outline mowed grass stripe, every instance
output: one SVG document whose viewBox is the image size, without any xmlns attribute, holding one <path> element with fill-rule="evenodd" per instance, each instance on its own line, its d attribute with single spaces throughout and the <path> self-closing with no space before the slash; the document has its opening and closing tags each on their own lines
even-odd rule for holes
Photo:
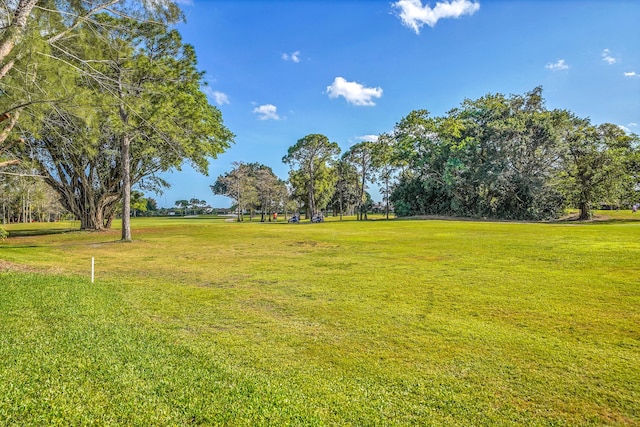
<svg viewBox="0 0 640 427">
<path fill-rule="evenodd" d="M 114 243 L 119 235 L 87 233 L 16 237 L 2 244 L 0 251 L 12 262 L 57 269 L 57 274 L 5 273 L 0 277 L 2 354 L 0 416 L 10 424 L 74 424 L 169 425 L 194 423 L 222 425 L 637 425 L 640 419 L 640 272 L 638 268 L 640 224 L 631 222 L 583 225 L 432 221 L 326 222 L 322 224 L 227 223 L 215 220 L 173 220 L 170 228 L 159 220 L 134 220 L 134 243 Z M 87 260 L 96 257 L 97 283 L 88 283 Z"/>
</svg>

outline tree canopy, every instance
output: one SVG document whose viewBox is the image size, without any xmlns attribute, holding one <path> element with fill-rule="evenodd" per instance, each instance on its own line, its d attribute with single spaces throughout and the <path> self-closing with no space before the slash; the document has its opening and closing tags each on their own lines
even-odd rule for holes
<svg viewBox="0 0 640 427">
<path fill-rule="evenodd" d="M 287 155 L 283 157 L 283 162 L 291 167 L 289 175 L 291 184 L 294 189 L 294 195 L 306 208 L 307 216 L 313 215 L 326 206 L 334 193 L 336 177 L 332 169 L 333 164 L 340 152 L 338 144 L 330 141 L 326 136 L 319 134 L 309 134 L 288 149 Z"/>
<path fill-rule="evenodd" d="M 58 59 L 58 75 L 70 76 L 57 88 L 75 95 L 60 101 L 42 104 L 19 127 L 27 142 L 13 151 L 24 161 L 33 161 L 45 180 L 59 193 L 65 207 L 81 219 L 81 228 L 98 230 L 110 227 L 118 201 L 122 200 L 123 240 L 130 240 L 129 216 L 131 185 L 137 185 L 147 189 L 157 189 L 166 184 L 156 173 L 181 166 L 187 160 L 200 172 L 206 173 L 209 159 L 214 158 L 229 146 L 234 135 L 223 125 L 220 111 L 209 104 L 201 88 L 204 84 L 203 73 L 198 71 L 195 53 L 191 46 L 183 43 L 178 32 L 159 22 L 142 22 L 98 13 L 91 21 L 78 25 L 74 30 L 77 36 L 65 44 L 66 51 Z"/>
<path fill-rule="evenodd" d="M 422 215 L 426 214 L 534 220 L 557 218 L 569 204 L 580 208 L 580 219 L 588 218 L 592 203 L 609 199 L 617 204 L 628 203 L 633 196 L 633 174 L 630 160 L 638 149 L 638 138 L 611 124 L 593 126 L 588 119 L 579 119 L 566 110 L 546 110 L 542 96 L 542 88 L 538 87 L 524 95 L 489 94 L 477 100 L 467 100 L 443 117 L 431 118 L 426 111 L 414 111 L 398 123 L 389 138 L 397 164 L 405 165 L 391 196 L 397 215 Z"/>
</svg>

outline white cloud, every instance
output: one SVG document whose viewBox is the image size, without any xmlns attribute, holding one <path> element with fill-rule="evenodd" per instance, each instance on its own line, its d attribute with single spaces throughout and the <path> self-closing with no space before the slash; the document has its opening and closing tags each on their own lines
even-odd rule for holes
<svg viewBox="0 0 640 427">
<path fill-rule="evenodd" d="M 226 94 L 222 92 L 212 90 L 209 86 L 204 86 L 204 91 L 207 96 L 214 99 L 215 103 L 220 106 L 224 104 L 230 104 L 229 98 L 228 98 L 227 94 Z"/>
<path fill-rule="evenodd" d="M 624 76 L 629 77 L 640 77 L 640 74 L 638 74 L 634 71 L 630 71 L 632 72 L 624 72 Z"/>
<path fill-rule="evenodd" d="M 552 70 L 552 71 L 565 70 L 569 68 L 564 59 L 560 59 L 555 63 L 551 63 L 546 65 L 545 68 Z"/>
<path fill-rule="evenodd" d="M 229 104 L 230 102 L 228 98 L 227 94 L 217 91 L 213 91 L 212 95 L 217 105 Z"/>
<path fill-rule="evenodd" d="M 372 100 L 372 98 L 380 98 L 383 92 L 382 88 L 378 87 L 374 88 L 368 88 L 356 82 L 348 82 L 342 77 L 336 77 L 331 85 L 327 87 L 327 91 L 330 98 L 336 98 L 343 95 L 347 102 L 357 106 L 374 106 L 375 104 Z"/>
<path fill-rule="evenodd" d="M 480 3 L 467 0 L 456 0 L 439 2 L 432 8 L 428 5 L 423 6 L 421 0 L 398 0 L 391 6 L 400 10 L 399 15 L 404 25 L 412 29 L 419 35 L 421 27 L 425 24 L 434 27 L 438 20 L 446 18 L 457 18 L 463 15 L 471 15 L 478 11 L 480 7 Z"/>
<path fill-rule="evenodd" d="M 611 56 L 610 53 L 609 49 L 604 49 L 602 53 L 602 55 L 603 61 L 607 62 L 610 66 L 611 65 L 617 62 L 617 60 L 616 58 Z"/>
<path fill-rule="evenodd" d="M 379 136 L 377 135 L 362 135 L 364 136 L 359 136 L 357 139 L 361 141 L 371 142 L 375 142 L 378 140 Z"/>
<path fill-rule="evenodd" d="M 633 131 L 629 128 L 633 127 L 637 127 L 637 123 L 632 122 L 627 125 L 628 126 L 619 125 L 619 127 L 629 134 L 633 133 Z"/>
<path fill-rule="evenodd" d="M 253 113 L 258 114 L 259 120 L 266 120 L 271 119 L 276 120 L 280 120 L 281 118 L 277 113 L 277 107 L 271 104 L 266 104 L 258 107 L 254 108 Z"/>
<path fill-rule="evenodd" d="M 297 63 L 301 62 L 300 61 L 300 56 L 299 58 L 300 52 L 301 51 L 296 51 L 294 52 L 289 54 L 285 53 L 282 54 L 282 59 L 286 61 L 291 61 Z"/>
</svg>

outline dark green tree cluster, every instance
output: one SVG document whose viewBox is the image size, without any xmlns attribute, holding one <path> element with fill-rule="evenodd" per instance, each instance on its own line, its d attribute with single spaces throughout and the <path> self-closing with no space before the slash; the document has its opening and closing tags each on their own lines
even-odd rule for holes
<svg viewBox="0 0 640 427">
<path fill-rule="evenodd" d="M 592 125 L 588 119 L 582 119 L 565 110 L 547 110 L 539 87 L 523 96 L 487 95 L 477 100 L 468 100 L 442 117 L 431 117 L 426 110 L 414 111 L 398 123 L 392 133 L 383 137 L 391 148 L 386 163 L 399 170 L 399 179 L 390 196 L 397 215 L 446 215 L 466 217 L 486 217 L 504 219 L 539 220 L 559 217 L 566 207 L 579 207 L 581 220 L 588 218 L 595 202 L 618 206 L 628 204 L 637 196 L 637 172 L 638 136 L 626 134 L 620 127 L 610 124 Z"/>
</svg>

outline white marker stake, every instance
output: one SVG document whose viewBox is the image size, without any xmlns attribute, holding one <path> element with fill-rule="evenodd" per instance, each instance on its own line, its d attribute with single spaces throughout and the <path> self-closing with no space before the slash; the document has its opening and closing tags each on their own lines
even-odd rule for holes
<svg viewBox="0 0 640 427">
<path fill-rule="evenodd" d="M 91 283 L 94 283 L 94 257 L 92 257 L 91 264 Z"/>
</svg>

